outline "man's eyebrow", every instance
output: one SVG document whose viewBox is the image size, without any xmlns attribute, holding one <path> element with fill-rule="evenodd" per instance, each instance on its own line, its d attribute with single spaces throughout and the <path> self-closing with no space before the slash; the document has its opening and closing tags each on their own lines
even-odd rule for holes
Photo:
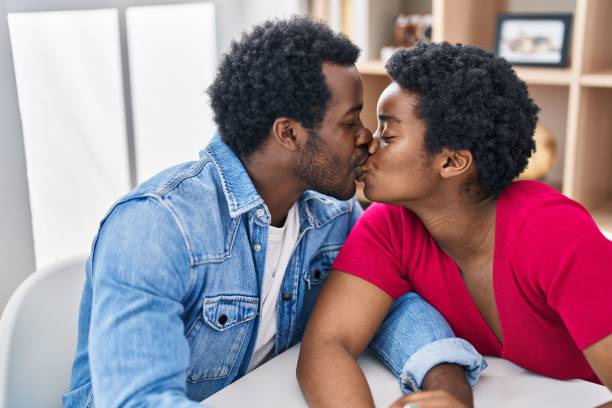
<svg viewBox="0 0 612 408">
<path fill-rule="evenodd" d="M 398 117 L 390 115 L 380 114 L 378 116 L 379 121 L 384 122 L 389 122 L 391 121 L 400 122 L 400 120 Z"/>
<path fill-rule="evenodd" d="M 346 115 L 356 112 L 358 112 L 362 111 L 363 107 L 362 103 L 349 109 L 345 114 Z"/>
</svg>

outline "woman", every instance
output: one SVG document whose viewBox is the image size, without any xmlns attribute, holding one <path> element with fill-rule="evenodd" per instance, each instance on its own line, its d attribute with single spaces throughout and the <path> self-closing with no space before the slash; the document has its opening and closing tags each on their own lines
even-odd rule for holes
<svg viewBox="0 0 612 408">
<path fill-rule="evenodd" d="M 365 381 L 356 364 L 347 361 L 361 352 L 381 323 L 393 300 L 413 290 L 443 314 L 457 336 L 471 342 L 480 353 L 502 357 L 534 372 L 560 379 L 577 378 L 604 384 L 612 390 L 612 243 L 606 239 L 583 207 L 542 183 L 529 181 L 512 182 L 523 171 L 534 148 L 533 135 L 538 108 L 528 96 L 527 89 L 506 61 L 476 47 L 444 44 L 427 44 L 393 54 L 386 67 L 393 82 L 382 93 L 378 105 L 379 125 L 369 151 L 371 155 L 363 167 L 364 193 L 370 200 L 385 204 L 374 204 L 362 215 L 335 261 L 334 270 L 322 292 L 305 333 L 298 373 L 307 401 L 331 401 L 318 385 L 323 359 L 325 363 L 327 388 L 342 396 L 343 390 L 362 388 Z M 471 400 L 454 395 L 450 386 L 450 392 L 416 392 L 399 401 L 423 407 L 471 405 Z M 369 403 L 366 393 L 356 405 Z"/>
</svg>

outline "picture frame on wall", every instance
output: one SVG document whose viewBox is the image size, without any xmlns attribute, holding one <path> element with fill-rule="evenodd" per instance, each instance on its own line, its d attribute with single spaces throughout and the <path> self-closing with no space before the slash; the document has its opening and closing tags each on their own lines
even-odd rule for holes
<svg viewBox="0 0 612 408">
<path fill-rule="evenodd" d="M 496 30 L 494 45 L 494 51 L 495 55 L 502 57 L 514 65 L 548 67 L 567 67 L 571 32 L 572 14 L 521 14 L 505 13 L 497 15 Z"/>
</svg>

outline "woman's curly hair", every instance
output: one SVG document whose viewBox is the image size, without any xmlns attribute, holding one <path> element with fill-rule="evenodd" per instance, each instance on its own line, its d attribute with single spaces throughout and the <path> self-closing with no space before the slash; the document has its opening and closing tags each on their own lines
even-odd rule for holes
<svg viewBox="0 0 612 408">
<path fill-rule="evenodd" d="M 307 17 L 294 17 L 286 20 L 271 20 L 254 27 L 249 33 L 243 33 L 240 41 L 232 43 L 230 51 L 224 56 L 218 68 L 216 78 L 208 90 L 215 121 L 222 139 L 240 156 L 247 157 L 263 143 L 275 119 L 279 117 L 288 117 L 300 122 L 304 127 L 311 130 L 319 128 L 324 117 L 331 95 L 322 72 L 322 63 L 327 62 L 342 65 L 351 65 L 355 63 L 360 51 L 348 38 L 333 31 L 323 23 Z"/>
<path fill-rule="evenodd" d="M 425 146 L 430 154 L 438 153 L 443 147 L 453 150 L 467 149 L 471 151 L 475 160 L 480 186 L 483 191 L 496 196 L 524 170 L 535 147 L 533 136 L 539 109 L 529 96 L 525 83 L 517 77 L 511 66 L 506 60 L 474 46 L 454 45 L 446 43 L 419 44 L 410 49 L 395 52 L 385 66 L 391 78 L 403 88 L 415 93 L 419 99 L 417 111 L 426 124 Z"/>
</svg>

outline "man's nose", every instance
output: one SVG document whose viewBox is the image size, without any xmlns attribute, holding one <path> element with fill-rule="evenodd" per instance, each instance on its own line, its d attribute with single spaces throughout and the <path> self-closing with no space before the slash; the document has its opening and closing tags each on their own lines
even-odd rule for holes
<svg viewBox="0 0 612 408">
<path fill-rule="evenodd" d="M 368 128 L 364 127 L 360 130 L 357 140 L 357 146 L 368 146 L 371 142 L 373 138 L 372 133 Z"/>
</svg>

